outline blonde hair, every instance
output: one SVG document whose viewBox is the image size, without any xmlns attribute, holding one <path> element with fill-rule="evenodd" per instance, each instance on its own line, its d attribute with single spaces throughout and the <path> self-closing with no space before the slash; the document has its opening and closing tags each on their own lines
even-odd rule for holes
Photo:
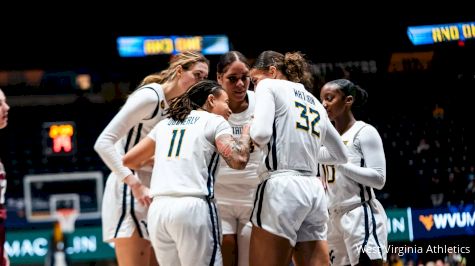
<svg viewBox="0 0 475 266">
<path fill-rule="evenodd" d="M 176 68 L 181 65 L 184 70 L 188 70 L 192 67 L 199 62 L 207 64 L 209 67 L 209 60 L 201 54 L 197 52 L 191 51 L 186 51 L 176 55 L 171 59 L 169 67 L 161 72 L 152 74 L 145 77 L 141 82 L 139 86 L 140 87 L 147 84 L 153 83 L 157 83 L 161 84 L 174 79 L 176 75 Z"/>
</svg>

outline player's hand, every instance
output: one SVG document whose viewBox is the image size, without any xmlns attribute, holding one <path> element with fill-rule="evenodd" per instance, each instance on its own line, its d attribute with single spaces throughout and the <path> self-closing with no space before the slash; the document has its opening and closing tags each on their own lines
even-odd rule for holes
<svg viewBox="0 0 475 266">
<path fill-rule="evenodd" d="M 250 124 L 247 124 L 243 125 L 243 126 L 241 134 L 244 135 L 244 134 L 246 135 L 250 135 Z"/>
<path fill-rule="evenodd" d="M 130 187 L 133 195 L 139 202 L 141 204 L 145 206 L 149 206 L 151 203 L 152 198 L 150 196 L 150 192 L 149 188 L 142 184 L 139 178 L 133 174 L 126 177 L 125 177 L 123 181 Z"/>
<path fill-rule="evenodd" d="M 131 186 L 132 193 L 133 195 L 139 202 L 141 204 L 148 207 L 151 203 L 152 202 L 152 198 L 150 196 L 150 192 L 149 188 L 144 185 L 140 183 L 133 186 Z"/>
</svg>

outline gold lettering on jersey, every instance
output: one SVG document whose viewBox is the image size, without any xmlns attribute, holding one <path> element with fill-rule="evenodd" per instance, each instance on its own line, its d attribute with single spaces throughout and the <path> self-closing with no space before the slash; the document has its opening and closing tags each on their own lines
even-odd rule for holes
<svg viewBox="0 0 475 266">
<path fill-rule="evenodd" d="M 299 98 L 313 105 L 315 105 L 315 102 L 313 97 L 309 95 L 304 92 L 294 88 L 294 95 Z"/>
</svg>

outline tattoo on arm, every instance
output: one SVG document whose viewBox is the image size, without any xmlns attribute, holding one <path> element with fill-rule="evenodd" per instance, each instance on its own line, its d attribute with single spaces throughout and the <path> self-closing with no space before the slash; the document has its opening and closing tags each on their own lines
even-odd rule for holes
<svg viewBox="0 0 475 266">
<path fill-rule="evenodd" d="M 245 134 L 241 135 L 240 139 L 234 139 L 232 135 L 228 134 L 220 135 L 216 140 L 216 146 L 219 153 L 224 159 L 231 168 L 238 169 L 244 169 L 249 159 L 250 145 L 250 139 L 249 135 Z"/>
</svg>

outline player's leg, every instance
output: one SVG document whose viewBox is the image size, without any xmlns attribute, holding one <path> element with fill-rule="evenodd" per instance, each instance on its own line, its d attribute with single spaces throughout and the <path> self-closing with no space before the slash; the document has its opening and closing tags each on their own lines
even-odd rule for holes
<svg viewBox="0 0 475 266">
<path fill-rule="evenodd" d="M 237 264 L 238 256 L 237 235 L 238 234 L 223 234 L 222 248 L 223 264 L 225 266 L 236 266 Z"/>
<path fill-rule="evenodd" d="M 292 246 L 287 238 L 281 237 L 271 233 L 259 227 L 253 226 L 252 228 L 249 258 L 250 256 L 250 266 L 287 266 L 290 264 L 292 255 Z"/>
<path fill-rule="evenodd" d="M 115 246 L 115 251 L 117 260 L 119 266 L 149 265 L 152 251 L 151 242 L 139 236 L 136 230 L 131 237 L 125 238 L 118 238 L 114 240 Z"/>
<path fill-rule="evenodd" d="M 222 243 L 221 250 L 222 248 L 223 264 L 225 266 L 237 266 L 238 253 L 237 232 L 238 222 L 235 214 L 234 213 L 234 206 L 230 204 L 218 204 L 219 213 L 221 220 L 223 238 Z"/>
<path fill-rule="evenodd" d="M 149 265 L 152 266 L 159 266 L 159 264 L 156 257 L 155 252 L 153 248 L 154 247 L 151 247 L 150 258 L 149 263 L 150 261 Z"/>
<path fill-rule="evenodd" d="M 293 259 L 295 266 L 312 266 L 323 265 L 327 266 L 330 262 L 329 257 L 328 246 L 325 240 L 318 240 L 315 241 L 298 242 L 295 247 L 294 252 Z"/>
</svg>

